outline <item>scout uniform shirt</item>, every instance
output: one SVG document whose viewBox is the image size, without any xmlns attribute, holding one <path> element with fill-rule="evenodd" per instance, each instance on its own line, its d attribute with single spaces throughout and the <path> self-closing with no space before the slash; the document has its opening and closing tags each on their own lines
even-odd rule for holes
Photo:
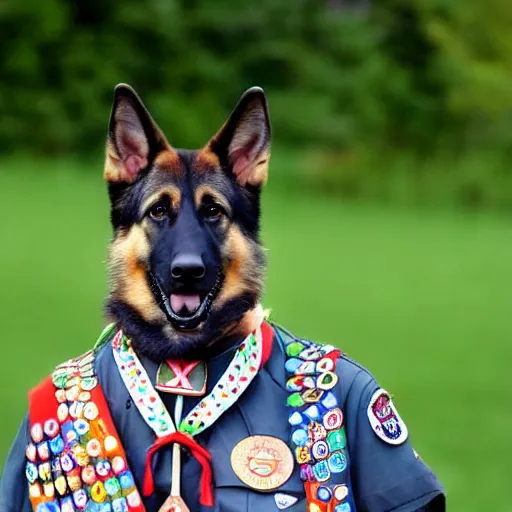
<svg viewBox="0 0 512 512">
<path fill-rule="evenodd" d="M 270 358 L 238 401 L 218 419 L 212 427 L 197 435 L 196 441 L 210 452 L 212 460 L 215 503 L 213 507 L 201 506 L 199 493 L 201 470 L 198 461 L 182 449 L 181 495 L 191 512 L 249 512 L 286 510 L 290 512 L 304 512 L 308 510 L 303 482 L 296 462 L 290 478 L 278 488 L 266 493 L 253 488 L 238 478 L 232 466 L 232 452 L 239 442 L 252 436 L 272 436 L 290 445 L 290 409 L 286 406 L 288 397 L 285 347 L 293 340 L 289 333 L 274 326 L 274 339 Z M 343 412 L 347 444 L 347 467 L 350 483 L 350 505 L 335 510 L 358 512 L 412 512 L 426 510 L 444 511 L 444 497 L 442 487 L 432 472 L 416 455 L 409 442 L 405 425 L 400 419 L 398 426 L 405 429 L 399 444 L 384 435 L 369 412 L 369 407 L 381 389 L 366 368 L 341 355 L 336 364 L 337 385 L 332 389 Z M 154 444 L 155 434 L 144 421 L 126 389 L 115 363 L 111 343 L 107 343 L 98 350 L 95 360 L 96 372 L 138 489 L 142 489 L 147 450 Z M 30 441 L 28 417 L 24 419 L 5 464 L 0 487 L 0 512 L 32 512 L 28 492 L 25 451 Z M 157 512 L 170 493 L 172 446 L 165 446 L 156 453 L 153 459 L 154 493 L 142 499 L 147 512 Z M 231 361 L 235 348 L 208 360 L 208 380 L 206 393 L 210 392 Z M 141 360 L 151 380 L 155 382 L 158 365 L 147 359 Z M 168 411 L 174 411 L 175 395 L 161 393 L 162 398 Z M 195 397 L 184 397 L 184 415 L 200 400 Z"/>
</svg>

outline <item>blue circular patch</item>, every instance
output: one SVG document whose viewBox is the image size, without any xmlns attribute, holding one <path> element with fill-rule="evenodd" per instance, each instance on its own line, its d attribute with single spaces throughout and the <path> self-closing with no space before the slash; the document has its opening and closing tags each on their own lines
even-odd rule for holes
<svg viewBox="0 0 512 512">
<path fill-rule="evenodd" d="M 338 405 L 337 399 L 333 393 L 329 391 L 329 392 L 325 394 L 321 402 L 323 406 L 327 409 L 331 409 L 337 407 Z"/>
<path fill-rule="evenodd" d="M 285 369 L 290 373 L 294 374 L 297 369 L 303 362 L 302 360 L 294 358 L 291 358 L 286 361 L 285 365 Z"/>
<path fill-rule="evenodd" d="M 73 493 L 73 500 L 77 508 L 78 507 L 84 507 L 80 509 L 83 511 L 88 501 L 88 497 L 87 494 L 84 489 L 79 489 Z"/>
<path fill-rule="evenodd" d="M 316 420 L 319 418 L 321 414 L 319 409 L 317 405 L 311 405 L 303 412 L 312 420 Z"/>
<path fill-rule="evenodd" d="M 38 470 L 37 466 L 33 463 L 31 462 L 27 462 L 26 467 L 26 477 L 29 483 L 32 484 L 38 479 Z"/>
<path fill-rule="evenodd" d="M 295 411 L 295 412 L 291 414 L 288 421 L 289 421 L 290 425 L 295 426 L 302 424 L 304 420 L 301 414 L 297 411 Z"/>
<path fill-rule="evenodd" d="M 330 471 L 327 463 L 324 459 L 314 465 L 313 468 L 314 475 L 317 481 L 322 482 L 323 482 L 327 481 L 330 477 Z"/>
<path fill-rule="evenodd" d="M 109 473 L 111 469 L 111 467 L 110 463 L 106 460 L 102 460 L 97 463 L 95 468 L 97 473 L 100 477 L 106 477 Z"/>
<path fill-rule="evenodd" d="M 298 429 L 293 432 L 292 437 L 292 441 L 298 446 L 305 446 L 308 441 L 309 440 L 307 431 L 303 429 Z"/>
<path fill-rule="evenodd" d="M 74 423 L 74 427 L 78 435 L 81 436 L 85 435 L 89 431 L 90 427 L 89 423 L 85 420 L 80 418 L 81 419 L 77 419 Z"/>
<path fill-rule="evenodd" d="M 347 460 L 345 455 L 342 451 L 337 451 L 330 456 L 328 460 L 328 464 L 329 468 L 332 473 L 341 473 L 346 469 L 347 465 Z"/>
<path fill-rule="evenodd" d="M 60 508 L 58 503 L 56 501 L 52 501 L 50 502 L 42 503 L 37 506 L 36 511 L 37 512 L 60 512 Z"/>
<path fill-rule="evenodd" d="M 70 453 L 64 453 L 61 457 L 60 461 L 62 469 L 65 473 L 69 473 L 75 466 L 75 462 Z"/>
<path fill-rule="evenodd" d="M 325 502 L 329 502 L 332 496 L 332 492 L 331 489 L 325 486 L 320 486 L 317 490 L 317 497 L 320 501 Z"/>
<path fill-rule="evenodd" d="M 116 499 L 112 502 L 113 506 L 114 512 L 129 512 L 129 510 L 127 502 L 125 498 L 119 498 L 117 499 Z"/>
<path fill-rule="evenodd" d="M 73 499 L 71 496 L 67 496 L 69 497 L 62 498 L 60 503 L 62 512 L 63 511 L 74 511 L 76 510 L 74 506 Z"/>
<path fill-rule="evenodd" d="M 131 472 L 129 471 L 128 471 L 124 473 L 119 477 L 119 481 L 122 489 L 127 489 L 134 486 L 135 485 L 133 476 Z"/>
<path fill-rule="evenodd" d="M 57 436 L 50 440 L 49 445 L 50 445 L 50 449 L 53 454 L 59 454 L 63 451 L 65 446 L 62 438 L 61 435 L 57 435 Z"/>
<path fill-rule="evenodd" d="M 111 479 L 106 480 L 104 484 L 107 494 L 111 496 L 115 496 L 120 490 L 120 485 L 116 477 L 109 478 Z"/>
<path fill-rule="evenodd" d="M 313 375 L 315 372 L 315 363 L 312 361 L 304 361 L 297 369 L 297 373 L 300 375 Z"/>
<path fill-rule="evenodd" d="M 87 507 L 87 512 L 101 512 L 105 509 L 103 509 L 103 504 L 99 503 L 96 503 L 91 500 L 91 501 L 88 502 Z M 111 511 L 111 509 L 107 509 L 110 511 Z"/>
<path fill-rule="evenodd" d="M 315 459 L 318 460 L 326 459 L 329 454 L 329 448 L 326 442 L 322 440 L 319 440 L 313 444 L 312 450 L 312 454 Z"/>
</svg>

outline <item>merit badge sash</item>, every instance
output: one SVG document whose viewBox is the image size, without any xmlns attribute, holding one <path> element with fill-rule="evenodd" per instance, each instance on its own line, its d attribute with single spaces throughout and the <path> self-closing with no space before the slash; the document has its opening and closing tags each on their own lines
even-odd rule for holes
<svg viewBox="0 0 512 512">
<path fill-rule="evenodd" d="M 95 350 L 58 366 L 54 373 L 29 393 L 29 404 L 30 442 L 26 450 L 26 475 L 32 508 L 36 512 L 72 512 L 86 510 L 92 512 L 141 512 L 145 511 L 125 454 L 111 417 L 108 406 L 96 375 L 94 367 Z"/>
<path fill-rule="evenodd" d="M 349 458 L 344 425 L 344 416 L 333 390 L 337 383 L 336 362 L 340 355 L 340 351 L 331 345 L 318 345 L 310 341 L 291 338 L 285 347 L 287 358 L 285 365 L 288 377 L 286 387 L 290 393 L 286 402 L 290 409 L 289 422 L 292 428 L 291 445 L 300 469 L 300 476 L 304 483 L 309 512 L 356 512 L 350 482 Z"/>
</svg>

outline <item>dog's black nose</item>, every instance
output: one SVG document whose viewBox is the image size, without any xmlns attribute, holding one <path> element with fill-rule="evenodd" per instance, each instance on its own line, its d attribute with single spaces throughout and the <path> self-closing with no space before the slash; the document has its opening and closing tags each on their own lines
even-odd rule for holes
<svg viewBox="0 0 512 512">
<path fill-rule="evenodd" d="M 186 253 L 182 254 L 178 254 L 174 259 L 171 266 L 171 274 L 174 279 L 181 280 L 199 280 L 204 278 L 206 270 L 204 263 L 200 255 Z"/>
</svg>

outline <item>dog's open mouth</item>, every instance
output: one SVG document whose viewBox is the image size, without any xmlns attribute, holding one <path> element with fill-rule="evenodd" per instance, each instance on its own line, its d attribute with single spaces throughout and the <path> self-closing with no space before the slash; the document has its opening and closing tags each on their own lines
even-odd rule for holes
<svg viewBox="0 0 512 512">
<path fill-rule="evenodd" d="M 186 317 L 191 316 L 198 310 L 202 302 L 201 298 L 199 294 L 171 294 L 169 302 L 173 313 L 182 317 Z"/>
<path fill-rule="evenodd" d="M 148 272 L 149 283 L 156 299 L 167 318 L 174 328 L 181 330 L 192 330 L 197 328 L 207 317 L 210 311 L 213 301 L 219 292 L 222 285 L 223 277 L 220 272 L 213 286 L 209 292 L 205 294 L 201 294 L 171 293 L 168 298 L 152 272 Z"/>
</svg>

